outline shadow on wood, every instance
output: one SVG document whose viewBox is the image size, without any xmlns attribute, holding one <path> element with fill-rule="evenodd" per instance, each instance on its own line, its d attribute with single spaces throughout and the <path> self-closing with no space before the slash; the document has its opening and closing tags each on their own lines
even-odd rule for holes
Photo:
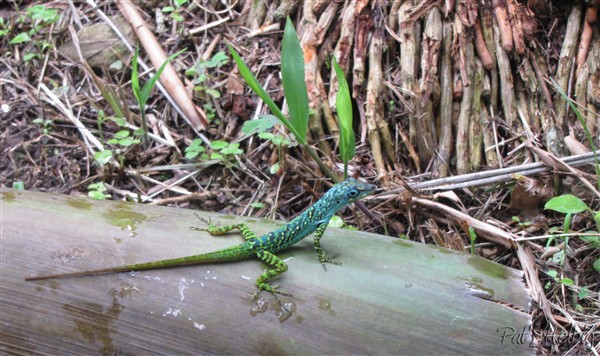
<svg viewBox="0 0 600 356">
<path fill-rule="evenodd" d="M 281 305 L 265 292 L 257 302 L 251 302 L 255 280 L 264 267 L 258 260 L 212 265 L 201 265 L 150 271 L 32 282 L 23 281 L 25 276 L 86 270 L 204 253 L 240 243 L 241 237 L 234 235 L 215 237 L 189 228 L 204 225 L 188 210 L 3 189 L 0 194 L 2 247 L 0 285 L 1 351 L 63 354 L 120 353 L 195 354 L 218 353 L 309 354 L 435 354 L 522 354 L 533 353 L 530 334 L 518 335 L 530 326 L 530 298 L 522 281 L 522 273 L 478 257 L 377 235 L 330 228 L 321 242 L 327 254 L 340 253 L 341 266 L 329 265 L 326 273 L 318 262 L 310 237 L 279 256 L 287 260 L 290 270 L 274 280 L 295 297 L 281 297 Z M 246 222 L 259 235 L 279 226 L 275 222 L 214 214 L 198 213 L 224 223 L 233 221 Z"/>
</svg>

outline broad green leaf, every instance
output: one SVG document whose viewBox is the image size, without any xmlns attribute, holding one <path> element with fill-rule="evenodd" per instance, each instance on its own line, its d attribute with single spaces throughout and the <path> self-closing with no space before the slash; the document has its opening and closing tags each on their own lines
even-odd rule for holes
<svg viewBox="0 0 600 356">
<path fill-rule="evenodd" d="M 250 135 L 256 132 L 261 133 L 273 127 L 278 121 L 276 117 L 272 115 L 265 115 L 253 120 L 249 120 L 245 121 L 242 128 L 242 132 L 247 135 Z"/>
<path fill-rule="evenodd" d="M 215 150 L 220 150 L 226 147 L 229 144 L 225 141 L 219 140 L 215 140 L 211 142 L 211 148 Z"/>
<path fill-rule="evenodd" d="M 307 144 L 305 137 L 301 137 L 296 129 L 290 123 L 259 83 L 250 70 L 232 46 L 228 44 L 228 47 L 235 61 L 241 76 L 255 93 L 265 102 L 271 111 L 280 121 L 295 137 L 298 142 L 302 144 Z"/>
<path fill-rule="evenodd" d="M 352 106 L 349 88 L 342 69 L 334 58 L 333 61 L 333 65 L 338 79 L 339 87 L 336 99 L 336 110 L 338 114 L 338 118 L 340 127 L 340 141 L 339 143 L 340 155 L 346 167 L 348 161 L 352 159 L 355 153 L 355 137 L 352 124 L 353 118 Z"/>
<path fill-rule="evenodd" d="M 104 151 L 99 151 L 94 154 L 94 158 L 100 165 L 104 165 L 109 162 L 112 157 L 113 153 L 111 150 L 102 150 Z"/>
<path fill-rule="evenodd" d="M 344 222 L 340 216 L 334 215 L 330 220 L 328 224 L 329 227 L 341 228 L 344 226 Z"/>
<path fill-rule="evenodd" d="M 600 273 L 600 258 L 599 258 L 594 261 L 593 266 L 596 271 Z"/>
<path fill-rule="evenodd" d="M 10 44 L 18 44 L 31 41 L 31 38 L 27 33 L 23 32 L 14 37 L 10 42 Z"/>
<path fill-rule="evenodd" d="M 291 119 L 291 124 L 302 138 L 300 140 L 306 140 L 306 135 L 308 124 L 308 117 L 309 113 L 307 89 L 306 87 L 304 65 L 304 55 L 295 30 L 289 16 L 286 21 L 282 44 L 281 65 L 282 81 Z"/>
<path fill-rule="evenodd" d="M 558 196 L 551 199 L 545 204 L 544 209 L 551 210 L 566 214 L 569 213 L 579 213 L 583 211 L 590 209 L 582 200 L 573 195 L 569 194 L 564 195 Z"/>
</svg>

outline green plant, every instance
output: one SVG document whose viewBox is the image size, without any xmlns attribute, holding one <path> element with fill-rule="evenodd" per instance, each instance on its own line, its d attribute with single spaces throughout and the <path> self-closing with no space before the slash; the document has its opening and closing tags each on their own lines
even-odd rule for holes
<svg viewBox="0 0 600 356">
<path fill-rule="evenodd" d="M 475 253 L 475 243 L 477 236 L 475 230 L 472 226 L 468 226 L 468 231 L 470 239 L 470 252 L 473 256 Z"/>
<path fill-rule="evenodd" d="M 352 106 L 350 95 L 349 87 L 344 75 L 343 71 L 337 62 L 334 57 L 333 62 L 333 66 L 335 70 L 339 85 L 339 89 L 336 99 L 336 106 L 340 129 L 340 141 L 339 145 L 340 155 L 344 164 L 344 178 L 347 178 L 348 174 L 348 161 L 352 159 L 355 153 L 355 135 L 352 125 L 353 121 Z"/>
<path fill-rule="evenodd" d="M 93 183 L 88 186 L 88 196 L 94 199 L 101 200 L 103 200 L 110 197 L 110 195 L 105 193 L 107 190 L 107 188 L 104 183 L 100 182 L 98 183 Z"/>
<path fill-rule="evenodd" d="M 37 118 L 32 121 L 35 125 L 39 126 L 42 130 L 43 134 L 47 135 L 48 134 L 53 130 L 52 126 L 53 122 L 52 120 L 48 119 L 45 120 L 41 118 Z"/>
<path fill-rule="evenodd" d="M 25 16 L 20 18 L 18 21 L 24 23 L 31 20 L 31 27 L 29 31 L 19 33 L 11 39 L 9 43 L 13 45 L 24 45 L 31 43 L 34 49 L 35 50 L 28 50 L 24 49 L 23 61 L 27 62 L 35 58 L 39 58 L 41 53 L 51 46 L 49 42 L 43 39 L 33 40 L 40 31 L 45 27 L 57 22 L 59 19 L 59 15 L 57 9 L 52 9 L 42 5 L 35 5 L 28 8 Z M 7 35 L 8 31 L 2 19 L 0 34 Z"/>
<path fill-rule="evenodd" d="M 551 199 L 545 204 L 544 209 L 551 210 L 561 213 L 566 214 L 563 224 L 563 233 L 567 233 L 570 229 L 572 219 L 572 215 L 587 211 L 592 214 L 594 220 L 597 228 L 600 232 L 600 211 L 594 211 L 584 202 L 576 196 L 569 194 L 565 194 Z M 582 236 L 581 239 L 589 243 L 596 248 L 600 248 L 600 242 L 597 235 L 591 235 L 587 236 Z M 565 242 L 561 257 L 563 258 L 562 262 L 564 263 L 564 258 L 566 255 L 566 249 L 568 245 L 569 236 L 564 236 Z M 593 266 L 596 271 L 600 272 L 600 257 L 594 261 Z M 552 242 L 552 238 L 548 240 L 548 245 Z"/>
<path fill-rule="evenodd" d="M 184 20 L 183 16 L 180 14 L 181 8 L 181 7 L 187 3 L 187 0 L 174 0 L 173 3 L 174 6 L 166 6 L 161 9 L 161 11 L 165 13 L 169 13 L 169 17 L 170 17 L 176 22 L 183 22 Z"/>
<path fill-rule="evenodd" d="M 186 147 L 185 152 L 185 158 L 188 159 L 192 159 L 196 157 L 200 154 L 205 152 L 206 148 L 202 145 L 202 139 L 198 138 L 192 141 L 188 147 Z"/>
<path fill-rule="evenodd" d="M 282 45 L 281 68 L 284 92 L 288 106 L 290 118 L 286 117 L 262 87 L 233 47 L 228 45 L 229 49 L 244 80 L 248 85 L 265 103 L 274 115 L 286 128 L 293 136 L 301 148 L 306 151 L 319 166 L 323 172 L 335 182 L 339 182 L 340 178 L 330 170 L 328 166 L 322 161 L 314 149 L 308 144 L 306 135 L 308 124 L 309 106 L 304 71 L 304 56 L 296 32 L 289 18 L 287 18 L 285 26 Z"/>
<path fill-rule="evenodd" d="M 12 187 L 13 189 L 18 190 L 25 190 L 24 184 L 23 181 L 14 181 Z"/>
<path fill-rule="evenodd" d="M 220 51 L 213 55 L 211 59 L 207 61 L 200 61 L 185 71 L 186 75 L 195 78 L 191 80 L 194 85 L 194 93 L 203 92 L 218 100 L 221 96 L 221 92 L 215 89 L 208 87 L 205 83 L 210 81 L 212 78 L 208 69 L 218 68 L 228 63 L 229 59 L 224 52 Z"/>
<path fill-rule="evenodd" d="M 143 137 L 144 142 L 147 146 L 147 128 L 145 114 L 145 108 L 151 92 L 163 71 L 171 60 L 172 60 L 185 51 L 183 50 L 169 56 L 166 60 L 151 78 L 144 85 L 140 90 L 140 86 L 138 72 L 138 66 L 139 46 L 137 46 L 135 52 L 132 65 L 131 84 L 134 95 L 140 107 Z"/>
<path fill-rule="evenodd" d="M 205 148 L 202 144 L 202 139 L 194 139 L 185 150 L 185 158 L 189 159 L 193 159 L 200 155 L 200 160 L 218 160 L 225 164 L 230 163 L 232 157 L 244 153 L 244 151 L 238 147 L 241 145 L 238 143 L 230 143 L 220 140 L 215 140 L 211 142 L 211 152 L 207 153 Z"/>
<path fill-rule="evenodd" d="M 273 126 L 279 122 L 275 116 L 271 115 L 262 115 L 258 119 L 245 121 L 242 128 L 242 132 L 247 135 L 257 134 L 260 138 L 271 141 L 278 148 L 278 155 L 280 162 L 283 158 L 283 146 L 292 147 L 297 145 L 297 143 L 293 141 L 287 136 L 279 135 L 267 131 L 274 127 Z M 270 173 L 274 174 L 280 170 L 281 165 L 279 161 L 270 168 Z"/>
</svg>

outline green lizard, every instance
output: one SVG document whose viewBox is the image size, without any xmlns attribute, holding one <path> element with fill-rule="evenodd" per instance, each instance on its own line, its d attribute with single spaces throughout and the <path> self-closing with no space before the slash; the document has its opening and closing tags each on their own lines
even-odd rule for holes
<svg viewBox="0 0 600 356">
<path fill-rule="evenodd" d="M 273 231 L 259 237 L 249 229 L 247 225 L 242 223 L 219 227 L 209 222 L 208 228 L 200 230 L 208 231 L 211 235 L 221 235 L 233 229 L 238 229 L 245 241 L 241 244 L 213 252 L 186 257 L 120 266 L 95 270 L 69 273 L 27 277 L 27 281 L 92 275 L 163 268 L 199 264 L 204 264 L 244 260 L 255 256 L 272 267 L 264 272 L 257 278 L 256 283 L 259 292 L 263 290 L 273 293 L 286 294 L 270 284 L 269 280 L 287 271 L 288 265 L 274 254 L 288 248 L 314 232 L 314 246 L 320 263 L 335 263 L 325 255 L 320 245 L 320 241 L 331 217 L 341 208 L 371 193 L 376 189 L 375 185 L 362 183 L 353 178 L 349 178 L 343 182 L 335 185 L 318 201 L 289 223 Z"/>
</svg>

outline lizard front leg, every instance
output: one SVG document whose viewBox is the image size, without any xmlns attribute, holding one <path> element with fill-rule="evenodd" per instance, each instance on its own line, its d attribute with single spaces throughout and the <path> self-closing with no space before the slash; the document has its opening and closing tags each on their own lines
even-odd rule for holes
<svg viewBox="0 0 600 356">
<path fill-rule="evenodd" d="M 323 223 L 316 229 L 314 237 L 314 244 L 316 252 L 320 262 L 323 264 L 323 268 L 326 270 L 325 263 L 329 263 L 337 265 L 341 265 L 340 262 L 333 261 L 339 254 L 329 257 L 325 255 L 323 251 L 321 246 L 320 241 L 328 225 L 328 221 L 327 223 Z"/>
<path fill-rule="evenodd" d="M 281 290 L 276 286 L 272 286 L 268 281 L 273 278 L 287 271 L 288 267 L 286 263 L 274 254 L 266 250 L 258 250 L 256 253 L 257 257 L 266 263 L 275 268 L 273 269 L 267 270 L 258 277 L 256 281 L 256 284 L 259 290 L 254 296 L 255 300 L 259 293 L 262 289 L 273 294 L 277 293 L 290 296 L 291 295 Z"/>
</svg>

